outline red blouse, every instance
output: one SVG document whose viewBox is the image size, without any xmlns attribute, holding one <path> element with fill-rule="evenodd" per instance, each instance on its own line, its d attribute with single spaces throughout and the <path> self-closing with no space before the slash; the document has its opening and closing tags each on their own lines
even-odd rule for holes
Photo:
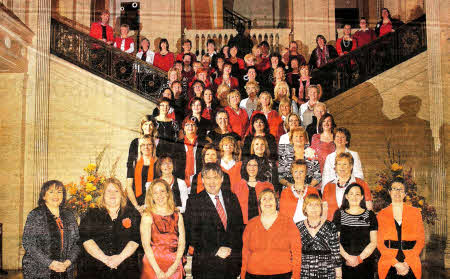
<svg viewBox="0 0 450 279">
<path fill-rule="evenodd" d="M 335 145 L 333 141 L 326 143 L 328 142 L 322 142 L 320 139 L 320 134 L 314 134 L 312 138 L 311 144 L 311 148 L 313 148 L 316 152 L 318 156 L 318 160 L 320 165 L 320 171 L 322 174 L 325 161 L 327 156 L 335 151 Z"/>
<path fill-rule="evenodd" d="M 385 35 L 391 32 L 392 30 L 392 23 L 390 22 L 386 24 L 382 24 L 380 28 L 380 32 L 379 35 L 380 37 Z"/>
<path fill-rule="evenodd" d="M 248 115 L 245 109 L 241 108 L 239 108 L 239 112 L 238 113 L 233 109 L 229 106 L 225 107 L 225 109 L 227 113 L 229 118 L 229 123 L 233 132 L 237 133 L 243 139 L 248 128 L 249 122 Z"/>
<path fill-rule="evenodd" d="M 154 61 L 153 65 L 165 71 L 167 71 L 171 68 L 173 67 L 175 59 L 173 53 L 169 52 L 165 55 L 161 55 L 161 53 L 159 52 L 155 54 Z"/>
</svg>

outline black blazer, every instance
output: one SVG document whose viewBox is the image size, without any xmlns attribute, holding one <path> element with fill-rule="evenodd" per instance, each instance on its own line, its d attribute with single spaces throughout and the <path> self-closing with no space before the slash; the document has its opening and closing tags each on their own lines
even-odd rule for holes
<svg viewBox="0 0 450 279">
<path fill-rule="evenodd" d="M 186 158 L 186 152 L 183 139 L 174 143 L 174 153 L 169 155 L 174 159 L 175 163 L 175 168 L 174 175 L 178 178 L 185 180 Z M 205 141 L 199 137 L 197 143 L 197 147 L 195 152 L 195 156 L 196 172 L 201 171 L 202 165 L 202 152 Z"/>
<path fill-rule="evenodd" d="M 230 191 L 223 190 L 222 193 L 224 201 L 224 205 L 227 216 L 227 230 L 225 230 L 220 218 L 214 205 L 207 192 L 203 191 L 197 195 L 188 198 L 185 216 L 188 220 L 186 230 L 188 242 L 194 248 L 194 252 L 192 264 L 192 273 L 195 278 L 206 272 L 216 272 L 237 277 L 240 273 L 242 256 L 241 252 L 242 246 L 243 219 L 239 202 L 235 194 Z M 222 246 L 231 248 L 231 255 L 225 259 L 215 256 L 218 250 Z"/>
</svg>

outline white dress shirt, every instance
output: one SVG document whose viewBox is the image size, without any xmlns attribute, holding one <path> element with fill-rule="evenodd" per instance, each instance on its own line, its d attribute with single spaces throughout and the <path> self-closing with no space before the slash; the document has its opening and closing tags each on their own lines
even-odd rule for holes
<svg viewBox="0 0 450 279">
<path fill-rule="evenodd" d="M 335 170 L 335 160 L 337 155 L 336 151 L 327 156 L 325 162 L 322 174 L 322 193 L 324 189 L 324 188 L 327 183 L 336 179 L 337 177 Z M 362 179 L 364 179 L 363 173 L 362 166 L 358 153 L 350 150 L 346 148 L 344 152 L 348 152 L 353 156 L 354 162 L 352 174 L 355 177 Z"/>
</svg>

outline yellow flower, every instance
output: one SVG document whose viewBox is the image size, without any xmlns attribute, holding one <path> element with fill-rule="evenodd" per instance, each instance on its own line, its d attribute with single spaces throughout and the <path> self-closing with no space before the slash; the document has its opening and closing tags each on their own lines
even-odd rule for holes
<svg viewBox="0 0 450 279">
<path fill-rule="evenodd" d="M 96 164 L 91 164 L 93 163 L 89 164 L 88 165 L 85 169 L 84 167 L 84 169 L 86 172 L 91 173 L 95 171 L 96 169 Z"/>
<path fill-rule="evenodd" d="M 90 208 L 94 208 L 96 206 L 95 203 L 91 203 L 89 206 Z"/>
<path fill-rule="evenodd" d="M 383 186 L 381 185 L 377 185 L 375 190 L 377 191 L 375 192 L 381 192 L 383 190 Z"/>
<path fill-rule="evenodd" d="M 88 202 L 92 200 L 92 196 L 88 194 L 88 195 L 85 196 L 84 201 Z"/>
<path fill-rule="evenodd" d="M 406 196 L 406 200 L 408 201 L 412 199 L 411 198 L 410 196 Z"/>
<path fill-rule="evenodd" d="M 417 203 L 421 206 L 425 203 L 423 202 L 425 201 L 421 200 Z"/>
<path fill-rule="evenodd" d="M 93 182 L 95 180 L 95 176 L 91 175 L 90 174 L 87 178 L 88 183 L 89 182 Z"/>
<path fill-rule="evenodd" d="M 91 192 L 96 190 L 97 188 L 91 183 L 87 183 L 86 186 L 86 192 Z"/>
<path fill-rule="evenodd" d="M 102 184 L 105 182 L 105 177 L 102 177 L 100 181 Z"/>
<path fill-rule="evenodd" d="M 75 195 L 77 192 L 77 187 L 73 186 L 72 185 L 69 189 L 69 191 L 68 191 L 70 195 Z"/>
<path fill-rule="evenodd" d="M 403 167 L 397 163 L 393 163 L 391 166 L 391 170 L 394 171 L 398 171 L 402 170 Z"/>
</svg>

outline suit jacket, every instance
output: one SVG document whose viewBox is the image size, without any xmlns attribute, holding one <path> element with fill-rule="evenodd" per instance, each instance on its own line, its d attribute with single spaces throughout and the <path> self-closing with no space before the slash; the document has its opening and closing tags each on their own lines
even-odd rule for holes
<svg viewBox="0 0 450 279">
<path fill-rule="evenodd" d="M 242 254 L 242 243 L 243 221 L 241 209 L 236 195 L 229 191 L 222 191 L 225 209 L 227 217 L 227 229 L 225 230 L 214 204 L 206 191 L 203 191 L 196 196 L 192 196 L 188 199 L 185 216 L 188 220 L 186 230 L 188 242 L 194 248 L 194 252 L 192 264 L 192 273 L 194 277 L 206 272 L 212 272 L 225 273 L 236 277 L 240 274 Z M 224 259 L 216 256 L 217 251 L 222 246 L 231 248 L 231 255 Z"/>
<path fill-rule="evenodd" d="M 413 249 L 407 250 L 402 250 L 405 256 L 405 260 L 412 270 L 416 278 L 421 278 L 422 269 L 421 269 L 420 254 L 424 246 L 424 228 L 421 214 L 419 209 L 405 204 L 403 206 L 401 232 L 402 241 L 416 241 Z M 381 255 L 378 265 L 379 276 L 381 279 L 385 278 L 391 266 L 397 263 L 396 257 L 399 249 L 388 248 L 385 243 L 386 240 L 397 241 L 398 237 L 394 219 L 392 205 L 380 211 L 377 216 L 378 222 L 377 247 Z"/>
<path fill-rule="evenodd" d="M 51 273 L 49 266 L 53 260 L 51 257 L 51 233 L 49 230 L 47 212 L 46 206 L 40 206 L 31 211 L 28 216 L 24 229 L 22 242 L 25 250 L 25 254 L 22 261 L 24 278 L 50 278 Z M 60 217 L 63 223 L 63 246 L 62 257 L 58 260 L 62 262 L 69 259 L 72 263 L 67 270 L 68 278 L 74 278 L 74 264 L 80 252 L 80 248 L 77 243 L 79 239 L 79 234 L 77 222 L 72 212 L 66 209 L 60 209 Z"/>
</svg>

